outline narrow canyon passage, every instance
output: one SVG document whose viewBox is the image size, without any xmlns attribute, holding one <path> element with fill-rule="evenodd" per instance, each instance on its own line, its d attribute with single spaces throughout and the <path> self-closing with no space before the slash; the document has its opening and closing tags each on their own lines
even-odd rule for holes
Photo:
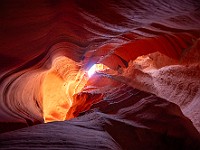
<svg viewBox="0 0 200 150">
<path fill-rule="evenodd" d="M 2 0 L 0 4 L 0 137 L 0 149 L 93 149 L 200 149 L 200 21 L 200 2 L 196 0 L 159 1 L 137 0 L 133 1 L 125 0 L 120 1 L 112 0 L 79 0 L 57 1 L 53 0 L 29 1 L 22 0 L 18 1 Z"/>
</svg>

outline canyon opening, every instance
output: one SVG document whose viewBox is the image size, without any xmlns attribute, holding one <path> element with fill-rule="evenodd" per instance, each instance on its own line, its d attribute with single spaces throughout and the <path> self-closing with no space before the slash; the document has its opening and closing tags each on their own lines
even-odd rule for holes
<svg viewBox="0 0 200 150">
<path fill-rule="evenodd" d="M 97 149 L 130 150 L 134 149 L 141 150 L 145 149 L 182 150 L 195 150 L 200 149 L 200 14 L 200 0 L 157 0 L 153 1 L 145 0 L 46 0 L 33 1 L 19 0 L 14 1 L 8 0 L 1 0 L 0 5 L 0 139 L 0 149 Z"/>
</svg>

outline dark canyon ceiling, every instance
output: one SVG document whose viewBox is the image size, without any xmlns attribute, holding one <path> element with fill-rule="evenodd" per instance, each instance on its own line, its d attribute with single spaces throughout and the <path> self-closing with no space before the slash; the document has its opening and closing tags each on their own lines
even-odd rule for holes
<svg viewBox="0 0 200 150">
<path fill-rule="evenodd" d="M 0 149 L 115 149 L 200 149 L 200 42 L 200 0 L 194 0 L 101 0 L 42 0 L 38 1 L 24 0 L 1 0 L 0 5 L 0 139 Z M 93 75 L 88 74 L 89 70 L 94 64 L 98 64 Z"/>
</svg>

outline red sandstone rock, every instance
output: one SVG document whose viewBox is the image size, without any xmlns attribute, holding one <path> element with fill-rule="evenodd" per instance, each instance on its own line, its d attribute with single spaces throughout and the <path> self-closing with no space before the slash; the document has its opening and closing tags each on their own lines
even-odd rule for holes
<svg viewBox="0 0 200 150">
<path fill-rule="evenodd" d="M 197 149 L 199 145 L 200 117 L 199 109 L 200 105 L 200 71 L 200 43 L 200 3 L 194 0 L 174 1 L 151 1 L 146 0 L 128 1 L 112 1 L 102 0 L 92 1 L 88 0 L 48 1 L 26 2 L 28 1 L 0 1 L 0 8 L 0 131 L 9 133 L 0 134 L 0 140 L 2 148 L 29 148 L 39 144 L 34 148 L 59 148 L 94 149 L 147 149 Z M 110 68 L 99 72 L 89 78 L 86 71 L 95 63 L 101 63 Z M 7 132 L 20 128 L 27 127 L 13 132 Z M 69 122 L 63 120 L 71 119 Z M 42 124 L 45 122 L 53 123 Z"/>
</svg>

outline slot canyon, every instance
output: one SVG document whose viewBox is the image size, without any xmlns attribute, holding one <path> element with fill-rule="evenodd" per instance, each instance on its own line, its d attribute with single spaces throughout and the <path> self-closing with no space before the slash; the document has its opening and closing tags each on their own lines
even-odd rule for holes
<svg viewBox="0 0 200 150">
<path fill-rule="evenodd" d="M 200 0 L 89 0 L 0 0 L 0 149 L 78 149 L 147 150 L 200 150 Z"/>
</svg>

